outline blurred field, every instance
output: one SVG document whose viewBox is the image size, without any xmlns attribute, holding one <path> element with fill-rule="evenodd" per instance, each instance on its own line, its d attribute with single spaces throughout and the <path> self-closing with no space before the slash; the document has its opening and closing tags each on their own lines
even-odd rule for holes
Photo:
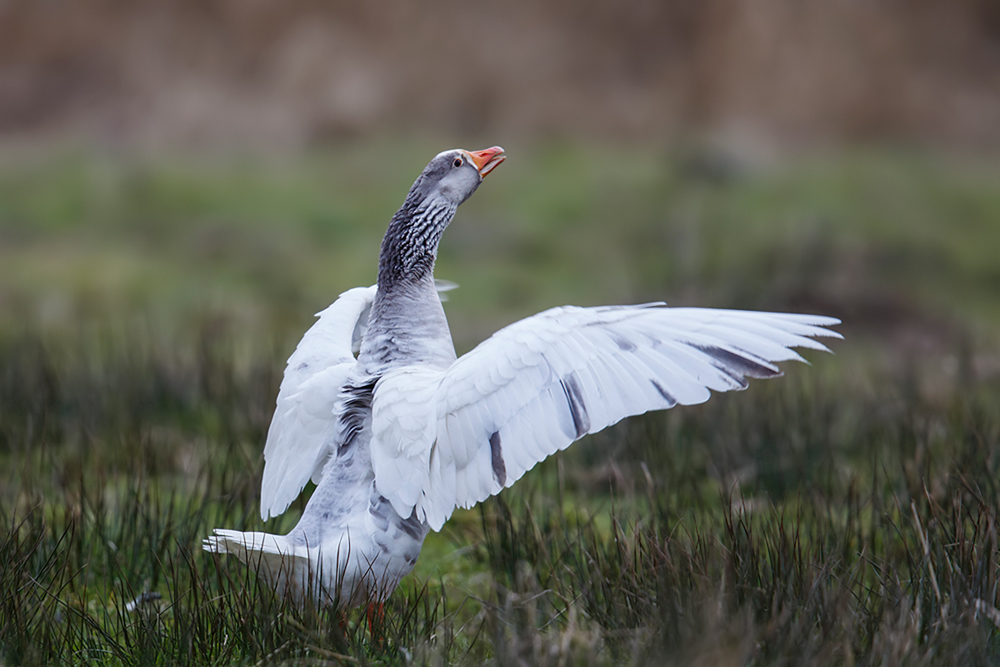
<svg viewBox="0 0 1000 667">
<path fill-rule="evenodd" d="M 798 158 L 758 165 L 711 153 L 563 146 L 530 149 L 513 146 L 506 170 L 468 204 L 443 241 L 437 274 L 463 286 L 453 297 L 461 343 L 467 347 L 505 321 L 563 301 L 586 304 L 666 298 L 673 303 L 763 308 L 818 307 L 863 326 L 877 319 L 909 330 L 957 327 L 988 336 L 1000 316 L 994 294 L 1000 279 L 994 249 L 1000 245 L 1000 189 L 996 164 L 901 151 L 853 150 L 830 157 Z M 347 145 L 338 150 L 279 160 L 123 158 L 87 153 L 10 160 L 0 167 L 1 272 L 0 301 L 12 324 L 72 329 L 79 320 L 119 321 L 142 316 L 164 327 L 207 309 L 265 328 L 291 326 L 295 337 L 315 312 L 348 286 L 373 283 L 380 235 L 420 166 L 440 147 L 411 143 Z M 493 318 L 465 340 L 465 330 L 483 316 Z"/>
<path fill-rule="evenodd" d="M 755 163 L 707 150 L 674 151 L 576 144 L 506 145 L 510 158 L 462 209 L 444 238 L 436 275 L 460 284 L 446 306 L 460 353 L 509 322 L 550 306 L 668 300 L 671 304 L 819 312 L 844 319 L 834 356 L 809 354 L 813 366 L 786 365 L 786 377 L 691 408 L 634 419 L 576 445 L 482 508 L 458 513 L 443 533 L 429 537 L 417 569 L 394 598 L 384 626 L 370 633 L 361 614 L 344 624 L 327 610 L 297 611 L 272 598 L 237 561 L 216 561 L 199 551 L 200 539 L 214 526 L 256 529 L 262 445 L 285 359 L 315 313 L 346 288 L 373 283 L 380 236 L 414 176 L 439 147 L 416 141 L 365 141 L 282 159 L 143 157 L 88 151 L 8 157 L 0 168 L 0 658 L 6 664 L 277 664 L 480 664 L 664 664 L 986 664 L 997 661 L 1000 614 L 997 584 L 1000 442 L 1000 301 L 1000 164 L 912 151 L 868 149 Z M 147 590 L 163 597 L 128 613 L 124 604 Z M 268 530 L 288 529 L 304 505 L 302 500 Z"/>
</svg>

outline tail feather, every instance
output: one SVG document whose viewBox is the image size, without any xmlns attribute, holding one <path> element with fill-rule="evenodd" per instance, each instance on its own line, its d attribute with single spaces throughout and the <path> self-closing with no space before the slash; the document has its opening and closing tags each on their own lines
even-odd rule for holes
<svg viewBox="0 0 1000 667">
<path fill-rule="evenodd" d="M 213 534 L 203 541 L 203 549 L 208 552 L 233 555 L 248 565 L 280 595 L 291 597 L 300 603 L 307 599 L 315 601 L 324 600 L 336 604 L 340 602 L 345 567 L 333 567 L 330 572 L 324 572 L 324 564 L 318 547 L 310 547 L 290 542 L 287 537 L 260 532 L 246 532 L 224 529 L 214 529 Z M 348 584 L 348 599 L 354 594 L 354 581 Z M 347 551 L 344 555 L 346 567 Z"/>
<path fill-rule="evenodd" d="M 215 529 L 212 535 L 204 540 L 203 547 L 205 551 L 222 554 L 232 554 L 256 570 L 257 576 L 262 576 L 280 595 L 289 594 L 298 599 L 306 588 L 310 568 L 309 549 L 289 542 L 286 537 L 259 532 L 245 532 L 223 529 Z"/>
<path fill-rule="evenodd" d="M 247 556 L 258 553 L 267 556 L 289 557 L 294 558 L 298 556 L 296 545 L 290 544 L 286 537 L 259 532 L 243 532 L 225 529 L 214 529 L 212 535 L 203 541 L 203 550 L 216 553 L 236 555 L 242 561 L 247 562 Z"/>
</svg>

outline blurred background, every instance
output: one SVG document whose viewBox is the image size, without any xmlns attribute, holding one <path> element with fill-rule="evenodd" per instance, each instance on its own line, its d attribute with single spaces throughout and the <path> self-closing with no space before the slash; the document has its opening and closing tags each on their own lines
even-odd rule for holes
<svg viewBox="0 0 1000 667">
<path fill-rule="evenodd" d="M 701 305 L 811 310 L 834 314 L 911 357 L 963 349 L 970 364 L 1000 319 L 1000 210 L 996 150 L 1000 145 L 1000 6 L 990 0 L 832 1 L 785 2 L 780 0 L 494 3 L 439 0 L 419 5 L 394 0 L 376 5 L 305 0 L 174 0 L 170 2 L 0 0 L 0 311 L 5 331 L 78 331 L 81 322 L 102 327 L 140 321 L 154 332 L 176 334 L 208 323 L 287 349 L 316 311 L 348 286 L 373 283 L 379 238 L 410 183 L 431 155 L 446 147 L 505 145 L 511 158 L 462 212 L 443 243 L 438 275 L 461 283 L 451 309 L 460 348 L 467 348 L 499 326 L 548 305 L 658 299 Z M 984 356 L 975 363 L 995 373 L 997 364 Z"/>
<path fill-rule="evenodd" d="M 5 320 L 55 322 L 90 313 L 118 316 L 137 309 L 149 317 L 174 307 L 294 313 L 323 304 L 347 286 L 373 281 L 378 237 L 412 179 L 431 155 L 446 147 L 503 144 L 512 157 L 447 235 L 440 273 L 468 285 L 485 312 L 574 300 L 681 298 L 716 289 L 713 305 L 792 306 L 803 300 L 845 316 L 899 317 L 927 296 L 943 315 L 997 308 L 986 294 L 1000 286 L 995 150 L 1000 144 L 1000 6 L 989 0 L 785 2 L 780 0 L 494 3 L 439 0 L 428 4 L 242 0 L 176 0 L 169 2 L 1 0 L 0 10 L 0 300 Z"/>
<path fill-rule="evenodd" d="M 403 132 L 475 137 L 661 142 L 697 131 L 746 145 L 885 140 L 949 146 L 995 146 L 1000 136 L 1000 8 L 991 0 L 833 1 L 751 0 L 505 3 L 434 1 L 418 7 L 400 0 L 370 5 L 310 0 L 173 0 L 169 2 L 5 0 L 0 10 L 0 130 L 5 138 L 32 141 L 72 140 L 119 148 L 296 150 L 341 140 Z"/>
<path fill-rule="evenodd" d="M 262 394 L 272 396 L 282 360 L 317 311 L 350 286 L 373 283 L 380 235 L 413 179 L 430 157 L 446 147 L 504 145 L 510 158 L 462 210 L 443 241 L 437 275 L 461 284 L 448 306 L 460 352 L 514 319 L 554 305 L 666 300 L 674 304 L 822 312 L 843 318 L 849 341 L 842 364 L 891 369 L 934 395 L 969 375 L 996 377 L 1000 305 L 1000 6 L 990 0 L 672 1 L 506 3 L 456 2 L 358 4 L 301 0 L 175 0 L 167 2 L 0 0 L 0 328 L 5 339 L 72 361 L 96 357 L 79 346 L 183 352 L 215 340 L 274 370 Z"/>
</svg>

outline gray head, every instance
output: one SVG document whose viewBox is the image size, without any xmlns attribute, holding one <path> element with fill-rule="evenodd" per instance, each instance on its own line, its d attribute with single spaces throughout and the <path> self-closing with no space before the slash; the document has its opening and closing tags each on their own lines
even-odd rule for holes
<svg viewBox="0 0 1000 667">
<path fill-rule="evenodd" d="M 501 147 L 495 146 L 481 151 L 457 149 L 442 152 L 433 158 L 413 184 L 402 206 L 393 217 L 383 241 L 380 258 L 379 279 L 380 291 L 384 292 L 401 280 L 412 281 L 425 277 L 432 271 L 441 235 L 452 219 L 458 206 L 471 196 L 486 175 L 506 158 Z"/>
<path fill-rule="evenodd" d="M 451 208 L 455 208 L 469 198 L 489 172 L 505 159 L 504 151 L 501 147 L 495 146 L 481 151 L 467 151 L 463 149 L 453 149 L 440 153 L 432 159 L 417 179 L 411 189 L 407 200 L 413 199 L 433 205 L 438 200 Z"/>
</svg>

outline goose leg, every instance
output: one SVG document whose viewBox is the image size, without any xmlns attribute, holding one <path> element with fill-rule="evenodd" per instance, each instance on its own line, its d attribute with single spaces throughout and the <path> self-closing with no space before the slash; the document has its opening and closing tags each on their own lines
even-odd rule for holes
<svg viewBox="0 0 1000 667">
<path fill-rule="evenodd" d="M 370 602 L 367 607 L 366 611 L 366 615 L 369 632 L 373 636 L 375 627 L 377 627 L 381 630 L 383 625 L 384 617 L 384 603 L 380 601 L 378 602 Z"/>
</svg>

